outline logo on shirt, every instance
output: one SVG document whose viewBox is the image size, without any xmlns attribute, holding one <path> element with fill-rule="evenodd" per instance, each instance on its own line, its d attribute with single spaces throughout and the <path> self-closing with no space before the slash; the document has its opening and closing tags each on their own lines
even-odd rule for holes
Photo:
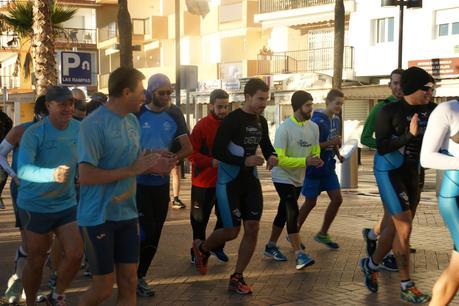
<svg viewBox="0 0 459 306">
<path fill-rule="evenodd" d="M 301 147 L 310 147 L 313 146 L 306 141 L 304 140 L 300 140 L 296 143 Z"/>
<path fill-rule="evenodd" d="M 104 232 L 103 234 L 97 235 L 96 236 L 97 239 L 100 240 L 106 237 L 107 236 Z"/>
<path fill-rule="evenodd" d="M 141 127 L 144 129 L 150 129 L 151 127 L 149 123 L 148 122 L 144 122 L 143 126 Z"/>
<path fill-rule="evenodd" d="M 173 128 L 172 127 L 171 123 L 166 121 L 166 122 L 163 123 L 163 130 L 165 131 L 169 131 Z"/>
</svg>

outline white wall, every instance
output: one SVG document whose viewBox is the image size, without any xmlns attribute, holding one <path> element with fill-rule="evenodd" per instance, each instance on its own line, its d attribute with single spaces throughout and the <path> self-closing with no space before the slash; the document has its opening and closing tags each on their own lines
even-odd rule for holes
<svg viewBox="0 0 459 306">
<path fill-rule="evenodd" d="M 380 0 L 356 0 L 356 11 L 351 14 L 349 30 L 349 45 L 354 46 L 355 70 L 357 76 L 387 75 L 397 66 L 398 46 L 399 7 L 380 7 Z M 459 57 L 459 53 L 455 53 L 454 47 L 459 44 L 459 35 L 437 38 L 436 29 L 436 10 L 459 8 L 459 0 L 423 0 L 423 9 L 406 9 L 404 17 L 403 67 L 407 67 L 409 60 L 429 59 L 440 57 Z M 371 20 L 386 17 L 394 17 L 394 41 L 375 45 L 372 40 Z M 459 23 L 459 15 L 452 12 L 447 14 Z"/>
</svg>

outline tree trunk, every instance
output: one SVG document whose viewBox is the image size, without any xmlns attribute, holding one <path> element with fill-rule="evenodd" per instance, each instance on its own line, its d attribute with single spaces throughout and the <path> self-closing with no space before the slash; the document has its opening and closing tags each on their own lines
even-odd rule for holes
<svg viewBox="0 0 459 306">
<path fill-rule="evenodd" d="M 119 9 L 118 10 L 118 24 L 119 38 L 120 60 L 120 67 L 133 67 L 133 62 L 132 39 L 132 25 L 131 18 L 129 13 L 127 0 L 118 0 Z"/>
<path fill-rule="evenodd" d="M 341 89 L 342 85 L 342 75 L 343 67 L 344 47 L 345 25 L 345 11 L 344 4 L 343 0 L 335 0 L 335 9 L 334 32 L 334 61 L 333 84 L 333 88 Z"/>
<path fill-rule="evenodd" d="M 53 34 L 51 21 L 50 4 L 50 0 L 34 0 L 33 11 L 33 40 L 32 45 L 34 64 L 36 93 L 39 95 L 46 93 L 47 86 L 56 85 L 58 80 L 57 76 L 55 56 Z"/>
</svg>

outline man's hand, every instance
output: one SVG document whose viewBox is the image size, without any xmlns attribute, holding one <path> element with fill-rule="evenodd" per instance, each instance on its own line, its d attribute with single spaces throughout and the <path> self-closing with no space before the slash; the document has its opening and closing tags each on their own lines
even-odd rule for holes
<svg viewBox="0 0 459 306">
<path fill-rule="evenodd" d="M 417 136 L 418 132 L 418 115 L 416 112 L 411 119 L 410 124 L 409 131 L 413 136 Z"/>
<path fill-rule="evenodd" d="M 273 155 L 272 155 L 268 158 L 267 165 L 267 170 L 272 170 L 272 168 L 278 165 L 278 160 L 277 156 Z"/>
<path fill-rule="evenodd" d="M 313 166 L 317 168 L 322 167 L 324 163 L 323 160 L 320 159 L 320 157 L 309 156 L 306 161 L 306 165 L 309 166 Z"/>
<path fill-rule="evenodd" d="M 60 183 L 64 183 L 68 180 L 69 172 L 70 168 L 68 166 L 64 165 L 61 165 L 57 167 L 54 172 L 54 176 L 55 182 Z"/>
<path fill-rule="evenodd" d="M 336 145 L 341 146 L 342 142 L 341 138 L 340 136 L 336 136 L 334 137 L 329 140 L 330 145 L 334 146 Z"/>
<path fill-rule="evenodd" d="M 211 164 L 213 168 L 217 168 L 219 163 L 219 161 L 215 159 L 212 159 L 212 160 Z"/>
<path fill-rule="evenodd" d="M 345 159 L 344 158 L 341 154 L 338 154 L 336 155 L 340 163 L 343 163 Z"/>
<path fill-rule="evenodd" d="M 156 159 L 158 159 L 160 155 L 156 153 L 151 153 L 146 151 L 142 151 L 137 158 L 132 164 L 130 167 L 131 171 L 132 171 L 134 176 L 136 176 L 146 172 L 149 168 L 151 168 L 154 163 Z"/>
<path fill-rule="evenodd" d="M 15 176 L 11 179 L 14 180 L 15 183 L 18 187 L 20 185 L 20 181 L 18 177 L 16 176 Z"/>
<path fill-rule="evenodd" d="M 248 167 L 252 167 L 259 166 L 263 165 L 264 161 L 264 158 L 260 156 L 256 155 L 253 155 L 246 157 L 245 162 L 245 166 Z"/>
<path fill-rule="evenodd" d="M 157 155 L 157 157 L 153 162 L 152 166 L 149 168 L 147 172 L 153 174 L 165 175 L 169 175 L 171 171 L 176 165 L 178 161 L 179 160 L 175 157 L 171 158 L 167 157 L 163 157 L 159 155 Z"/>
</svg>

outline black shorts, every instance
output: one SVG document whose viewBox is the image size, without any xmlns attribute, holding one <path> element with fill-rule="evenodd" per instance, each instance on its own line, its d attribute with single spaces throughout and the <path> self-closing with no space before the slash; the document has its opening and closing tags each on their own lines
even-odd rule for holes
<svg viewBox="0 0 459 306">
<path fill-rule="evenodd" d="M 114 272 L 114 264 L 137 264 L 139 256 L 139 231 L 137 218 L 132 220 L 114 221 L 106 221 L 105 223 L 95 226 L 91 226 L 81 227 L 81 229 L 84 240 L 85 253 L 89 263 L 90 271 L 95 275 L 104 275 Z"/>
<path fill-rule="evenodd" d="M 41 213 L 28 211 L 23 209 L 19 207 L 17 208 L 21 224 L 24 230 L 27 230 L 39 234 L 46 234 L 62 226 L 72 222 L 76 222 L 77 205 L 59 212 L 51 213 Z"/>
<path fill-rule="evenodd" d="M 263 199 L 261 185 L 259 179 L 253 175 L 246 172 L 241 172 L 235 179 L 226 183 L 217 183 L 216 188 L 217 202 L 217 206 L 224 228 L 237 227 L 241 225 L 241 220 L 253 220 L 258 221 L 261 219 L 263 207 Z"/>
</svg>

